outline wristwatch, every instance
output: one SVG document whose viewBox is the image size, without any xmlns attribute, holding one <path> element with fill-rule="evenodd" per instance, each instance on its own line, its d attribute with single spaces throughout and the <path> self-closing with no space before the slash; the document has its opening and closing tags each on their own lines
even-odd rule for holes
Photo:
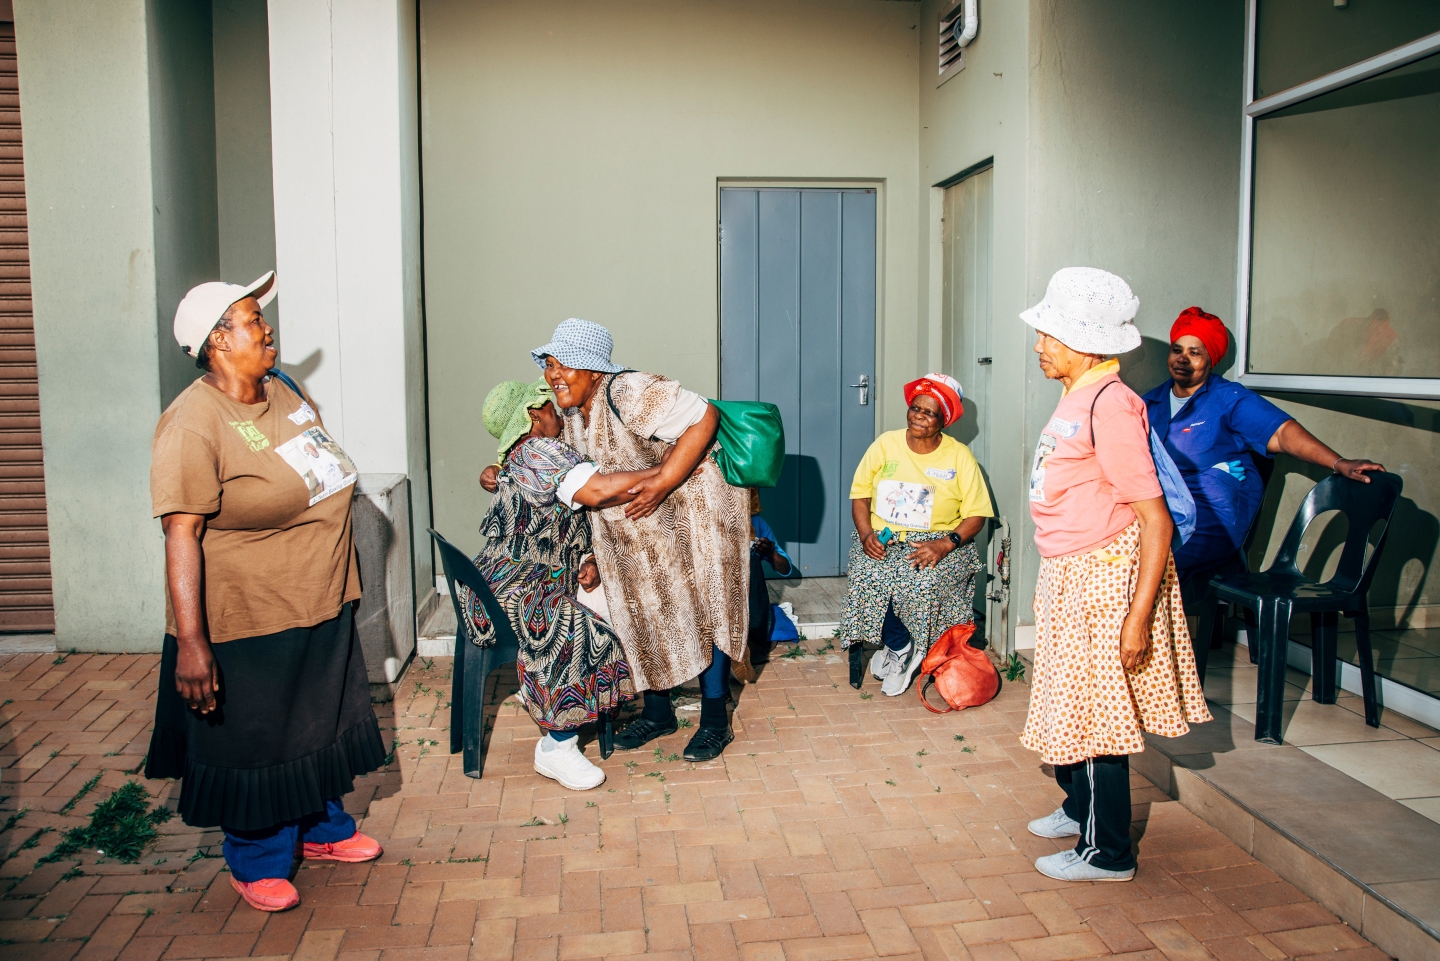
<svg viewBox="0 0 1440 961">
<path fill-rule="evenodd" d="M 947 534 L 947 537 L 955 550 L 959 548 L 963 545 L 963 540 L 959 534 L 953 531 Z"/>
</svg>

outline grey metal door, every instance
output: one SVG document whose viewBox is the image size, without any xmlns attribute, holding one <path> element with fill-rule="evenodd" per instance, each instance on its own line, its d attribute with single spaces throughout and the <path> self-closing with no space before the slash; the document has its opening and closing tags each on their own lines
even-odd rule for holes
<svg viewBox="0 0 1440 961">
<path fill-rule="evenodd" d="M 945 186 L 943 219 L 944 283 L 944 350 L 949 373 L 960 381 L 965 395 L 965 414 L 947 433 L 969 446 L 989 484 L 991 463 L 991 363 L 993 191 L 993 167 L 987 166 Z M 989 565 L 976 577 L 974 605 L 979 636 L 990 640 L 998 640 L 988 618 Z M 987 524 L 975 538 L 983 562 L 989 555 L 991 527 Z"/>
<path fill-rule="evenodd" d="M 782 412 L 787 442 L 786 466 L 778 487 L 760 492 L 765 516 L 804 576 L 833 576 L 846 572 L 851 531 L 849 489 L 853 472 L 875 435 L 876 192 L 872 189 L 723 188 L 720 201 L 721 398 L 775 402 Z"/>
</svg>

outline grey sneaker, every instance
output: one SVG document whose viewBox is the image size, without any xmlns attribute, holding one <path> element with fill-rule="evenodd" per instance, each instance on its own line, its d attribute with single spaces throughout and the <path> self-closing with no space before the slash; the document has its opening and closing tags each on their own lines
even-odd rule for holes
<svg viewBox="0 0 1440 961">
<path fill-rule="evenodd" d="M 899 659 L 903 661 L 902 666 L 884 679 L 882 683 L 882 693 L 892 697 L 901 695 L 907 690 L 915 673 L 919 668 L 926 652 L 913 643 L 902 653 Z"/>
<path fill-rule="evenodd" d="M 1067 837 L 1078 836 L 1080 832 L 1078 823 L 1066 815 L 1061 807 L 1051 814 L 1032 821 L 1027 826 L 1030 833 L 1039 837 L 1055 839 Z"/>
<path fill-rule="evenodd" d="M 883 645 L 872 658 L 870 669 L 873 676 L 883 681 L 904 668 L 906 659 L 914 643 L 901 651 L 893 651 Z"/>
<path fill-rule="evenodd" d="M 1083 860 L 1072 849 L 1036 859 L 1035 866 L 1038 872 L 1050 878 L 1065 881 L 1106 881 L 1125 882 L 1133 880 L 1135 875 L 1135 868 L 1122 871 L 1108 870 L 1095 867 Z"/>
</svg>

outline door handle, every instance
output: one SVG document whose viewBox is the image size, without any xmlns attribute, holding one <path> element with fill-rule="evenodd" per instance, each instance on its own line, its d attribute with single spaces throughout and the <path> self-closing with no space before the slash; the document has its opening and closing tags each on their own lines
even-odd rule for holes
<svg viewBox="0 0 1440 961">
<path fill-rule="evenodd" d="M 868 406 L 869 384 L 869 378 L 867 374 L 863 374 L 859 376 L 859 383 L 850 385 L 851 388 L 858 388 L 860 392 L 859 399 L 860 406 Z"/>
</svg>

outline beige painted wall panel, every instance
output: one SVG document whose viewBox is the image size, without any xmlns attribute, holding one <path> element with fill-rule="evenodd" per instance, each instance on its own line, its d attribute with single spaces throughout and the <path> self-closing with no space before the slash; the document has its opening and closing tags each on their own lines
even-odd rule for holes
<svg viewBox="0 0 1440 961">
<path fill-rule="evenodd" d="M 929 0 L 921 5 L 921 50 L 919 70 L 921 176 L 915 200 L 921 210 L 933 210 L 935 223 L 920 223 L 918 232 L 926 249 L 920 260 L 921 313 L 930 329 L 916 366 L 958 375 L 967 393 L 967 407 L 990 406 L 991 441 L 988 462 L 984 464 L 999 514 L 1014 523 L 1015 543 L 1030 535 L 1020 526 L 1029 516 L 1025 493 L 1033 441 L 1026 430 L 1025 382 L 1032 361 L 1018 313 L 1026 307 L 1027 112 L 1029 7 L 1025 3 L 983 4 L 978 36 L 966 50 L 966 68 L 938 87 L 938 18 L 953 5 L 949 0 Z M 976 393 L 965 372 L 948 370 L 944 347 L 944 288 L 940 271 L 939 190 L 931 186 L 993 156 L 991 387 L 989 398 Z M 1012 616 L 1029 617 L 1029 596 L 1014 596 L 1011 605 Z M 1016 552 L 1011 572 L 1014 583 L 1022 582 L 1024 555 Z"/>
<path fill-rule="evenodd" d="M 1098 0 L 1084 4 L 1061 0 L 1032 0 L 1029 202 L 1027 236 L 1027 300 L 1040 300 L 1053 271 L 1066 266 L 1100 266 L 1125 278 L 1141 301 L 1136 322 L 1145 338 L 1141 348 L 1121 356 L 1123 378 L 1140 393 L 1167 379 L 1168 330 L 1179 312 L 1194 303 L 1222 317 L 1233 328 L 1238 220 L 1243 7 L 1241 0 L 1175 0 L 1161 4 L 1140 0 Z M 1030 450 L 1062 392 L 1058 383 L 1039 380 L 1033 356 L 1027 364 L 1027 446 Z M 1028 525 L 1022 606 L 1028 606 L 1037 559 Z"/>
<path fill-rule="evenodd" d="M 15 8 L 21 103 L 25 140 L 31 257 L 58 646 L 115 651 L 158 649 L 164 626 L 162 538 L 151 516 L 148 475 L 152 432 L 160 411 L 149 104 L 145 0 L 17 0 Z"/>
<path fill-rule="evenodd" d="M 881 397 L 916 370 L 917 183 L 916 5 L 873 0 L 710 3 L 659 2 L 549 3 L 422 0 L 422 129 L 431 448 L 437 528 L 467 549 L 478 546 L 477 524 L 485 502 L 475 478 L 495 452 L 479 418 L 483 395 L 500 379 L 538 377 L 527 350 L 545 342 L 558 321 L 577 315 L 604 324 L 616 334 L 618 362 L 675 376 L 695 391 L 714 393 L 718 372 L 716 182 L 727 177 L 883 180 L 885 219 L 881 228 Z M 881 408 L 886 426 L 899 426 L 902 405 L 894 397 Z"/>
</svg>

